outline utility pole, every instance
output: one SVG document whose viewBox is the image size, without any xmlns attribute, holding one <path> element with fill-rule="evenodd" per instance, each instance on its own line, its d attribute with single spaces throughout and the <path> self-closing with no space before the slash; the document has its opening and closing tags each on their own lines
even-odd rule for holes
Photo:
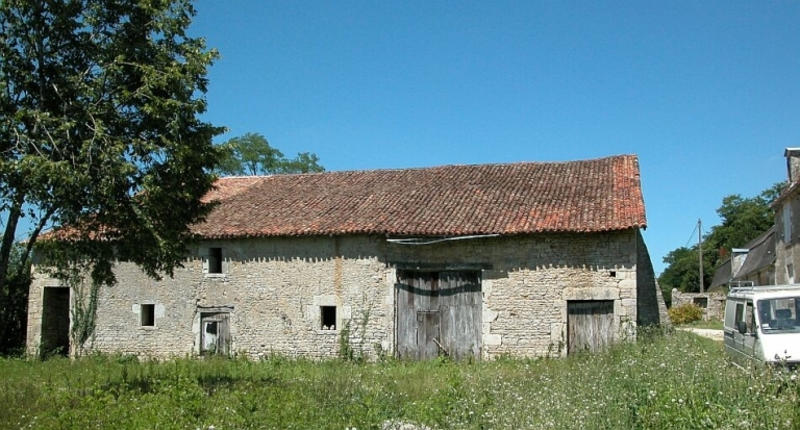
<svg viewBox="0 0 800 430">
<path fill-rule="evenodd" d="M 702 228 L 701 219 L 698 219 L 698 241 L 699 263 L 699 280 L 700 292 L 704 294 L 704 285 L 703 262 L 702 239 Z"/>
</svg>

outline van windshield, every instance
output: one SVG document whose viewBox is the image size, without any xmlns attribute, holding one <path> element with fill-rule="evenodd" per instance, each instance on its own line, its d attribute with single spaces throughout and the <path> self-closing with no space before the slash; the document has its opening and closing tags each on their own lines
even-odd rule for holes
<svg viewBox="0 0 800 430">
<path fill-rule="evenodd" d="M 764 299 L 757 302 L 759 322 L 762 332 L 766 334 L 777 333 L 785 333 L 800 332 L 800 297 L 790 297 L 786 298 Z"/>
</svg>

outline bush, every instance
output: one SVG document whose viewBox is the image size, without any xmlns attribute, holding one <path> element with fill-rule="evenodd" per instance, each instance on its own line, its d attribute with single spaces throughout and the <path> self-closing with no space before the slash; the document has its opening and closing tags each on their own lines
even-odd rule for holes
<svg viewBox="0 0 800 430">
<path fill-rule="evenodd" d="M 668 312 L 670 319 L 674 324 L 685 324 L 700 320 L 703 316 L 703 310 L 699 307 L 693 304 L 682 304 L 684 305 L 674 306 L 669 309 Z"/>
</svg>

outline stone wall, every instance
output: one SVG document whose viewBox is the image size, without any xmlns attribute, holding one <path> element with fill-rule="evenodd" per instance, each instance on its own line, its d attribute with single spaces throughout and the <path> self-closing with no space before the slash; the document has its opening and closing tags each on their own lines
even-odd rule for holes
<svg viewBox="0 0 800 430">
<path fill-rule="evenodd" d="M 775 278 L 776 284 L 784 284 L 800 282 L 800 238 L 800 195 L 797 190 L 793 190 L 791 195 L 785 198 L 776 209 L 775 226 L 775 247 L 776 245 Z M 790 222 L 789 237 L 786 236 L 783 213 L 788 208 L 790 212 Z"/>
<path fill-rule="evenodd" d="M 389 243 L 383 236 L 359 236 L 274 238 L 203 242 L 196 245 L 182 268 L 176 269 L 174 277 L 153 281 L 131 263 L 118 263 L 115 269 L 119 284 L 101 289 L 95 335 L 91 346 L 94 350 L 153 356 L 193 355 L 199 352 L 200 314 L 205 309 L 229 308 L 232 351 L 256 357 L 274 354 L 323 358 L 337 355 L 342 329 L 349 324 L 349 343 L 355 350 L 373 358 L 380 353 L 392 354 L 394 345 L 394 288 L 397 266 L 425 265 L 444 269 L 474 265 L 482 268 L 483 324 L 482 331 L 483 355 L 486 359 L 500 355 L 536 356 L 565 354 L 567 300 L 614 300 L 615 339 L 634 336 L 637 311 L 637 258 L 641 258 L 638 229 L 616 232 L 590 234 L 549 234 L 447 241 L 429 245 L 405 245 Z M 28 348 L 35 352 L 40 339 L 42 287 L 58 284 L 37 272 L 31 287 Z M 206 260 L 211 247 L 221 247 L 225 261 L 222 274 L 208 274 Z M 321 330 L 320 306 L 337 306 L 336 330 Z M 154 304 L 155 323 L 153 327 L 141 326 L 141 304 Z"/>
<path fill-rule="evenodd" d="M 697 305 L 703 309 L 703 319 L 707 321 L 711 319 L 721 320 L 724 318 L 724 314 L 726 295 L 720 292 L 688 293 L 681 292 L 676 289 L 672 289 L 672 307 L 688 304 L 693 304 Z M 702 306 L 702 302 L 706 303 L 705 307 Z"/>
<path fill-rule="evenodd" d="M 640 232 L 637 232 L 637 325 L 642 326 L 649 325 L 670 324 L 667 310 L 660 287 L 658 285 L 648 250 L 646 245 Z"/>
</svg>

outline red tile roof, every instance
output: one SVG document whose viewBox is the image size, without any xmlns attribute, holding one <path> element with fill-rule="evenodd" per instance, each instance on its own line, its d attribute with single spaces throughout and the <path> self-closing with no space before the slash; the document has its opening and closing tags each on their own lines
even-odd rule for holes
<svg viewBox="0 0 800 430">
<path fill-rule="evenodd" d="M 358 234 L 371 233 L 405 236 L 443 236 L 485 234 L 517 234 L 543 232 L 594 232 L 646 227 L 637 156 L 623 155 L 592 160 L 566 162 L 463 165 L 410 169 L 334 172 L 253 177 L 230 177 L 218 179 L 215 189 L 203 199 L 218 202 L 205 221 L 192 227 L 193 233 L 206 238 Z"/>
</svg>

